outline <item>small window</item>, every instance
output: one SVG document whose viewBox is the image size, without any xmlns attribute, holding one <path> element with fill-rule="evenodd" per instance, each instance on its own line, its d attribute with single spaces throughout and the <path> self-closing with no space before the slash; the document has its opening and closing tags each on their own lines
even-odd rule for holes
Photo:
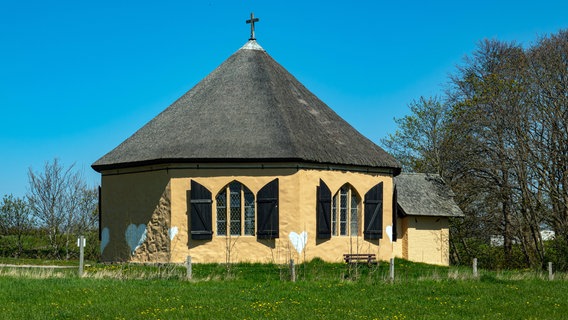
<svg viewBox="0 0 568 320">
<path fill-rule="evenodd" d="M 245 186 L 237 181 L 233 181 L 219 192 L 216 197 L 217 236 L 226 236 L 230 234 L 231 236 L 250 235 L 255 235 L 255 209 L 254 194 Z"/>
<path fill-rule="evenodd" d="M 359 236 L 360 206 L 360 199 L 354 189 L 346 183 L 332 198 L 331 222 L 332 236 Z"/>
<path fill-rule="evenodd" d="M 227 200 L 227 195 L 226 190 L 222 190 L 217 196 L 216 198 L 217 210 L 217 235 L 226 235 L 227 223 L 227 206 L 226 208 Z"/>
</svg>

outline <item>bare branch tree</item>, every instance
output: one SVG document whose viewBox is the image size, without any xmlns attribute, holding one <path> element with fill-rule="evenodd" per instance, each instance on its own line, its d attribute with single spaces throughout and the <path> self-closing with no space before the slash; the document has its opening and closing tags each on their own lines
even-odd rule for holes
<svg viewBox="0 0 568 320">
<path fill-rule="evenodd" d="M 83 210 L 89 210 L 88 214 L 92 214 L 92 202 L 97 200 L 89 200 L 85 197 L 89 195 L 96 199 L 96 197 L 87 192 L 87 187 L 80 173 L 74 170 L 74 164 L 65 169 L 56 158 L 52 162 L 46 162 L 44 166 L 43 172 L 35 172 L 30 168 L 28 176 L 30 185 L 27 197 L 31 211 L 41 225 L 46 230 L 54 256 L 59 257 L 62 242 L 66 251 L 66 258 L 69 258 L 69 249 L 73 233 L 77 228 L 78 222 L 85 213 L 80 212 Z"/>
</svg>

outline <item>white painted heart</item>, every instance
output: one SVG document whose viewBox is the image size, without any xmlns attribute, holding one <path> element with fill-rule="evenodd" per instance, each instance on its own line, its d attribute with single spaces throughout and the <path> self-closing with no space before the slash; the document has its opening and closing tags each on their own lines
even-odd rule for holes
<svg viewBox="0 0 568 320">
<path fill-rule="evenodd" d="M 289 235 L 289 238 L 292 244 L 299 254 L 302 252 L 305 247 L 307 243 L 308 235 L 306 231 L 301 232 L 303 233 L 297 234 L 298 233 L 292 231 Z"/>
<path fill-rule="evenodd" d="M 178 232 L 178 228 L 175 226 L 171 227 L 168 231 L 168 233 L 170 240 L 171 242 L 175 236 L 176 236 Z"/>
<path fill-rule="evenodd" d="M 134 252 L 139 246 L 141 246 L 146 239 L 146 233 L 147 233 L 145 224 L 141 224 L 137 226 L 134 224 L 130 224 L 127 228 L 125 234 L 126 241 L 130 248 L 132 255 Z"/>
<path fill-rule="evenodd" d="M 392 227 L 393 226 L 390 225 L 386 226 L 386 233 L 391 243 L 393 241 L 392 236 L 393 236 Z"/>
<path fill-rule="evenodd" d="M 101 233 L 100 251 L 101 253 L 101 255 L 108 244 L 110 240 L 109 228 L 108 227 L 104 227 Z"/>
</svg>

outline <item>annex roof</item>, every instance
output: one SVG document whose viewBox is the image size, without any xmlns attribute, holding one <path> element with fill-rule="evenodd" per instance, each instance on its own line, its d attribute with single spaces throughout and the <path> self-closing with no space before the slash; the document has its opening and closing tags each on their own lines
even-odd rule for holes
<svg viewBox="0 0 568 320">
<path fill-rule="evenodd" d="M 348 165 L 389 169 L 396 175 L 400 172 L 400 166 L 394 158 L 351 126 L 306 88 L 277 62 L 253 39 L 249 41 L 205 78 L 166 109 L 114 149 L 95 162 L 92 166 L 98 172 L 110 169 L 162 163 L 241 162 L 274 162 L 293 161 L 325 164 Z"/>
<path fill-rule="evenodd" d="M 395 178 L 395 183 L 397 190 L 397 201 L 399 206 L 405 215 L 416 216 L 435 216 L 458 217 L 463 216 L 463 212 L 457 205 L 454 200 L 454 193 L 438 174 L 410 173 L 403 173 Z"/>
</svg>

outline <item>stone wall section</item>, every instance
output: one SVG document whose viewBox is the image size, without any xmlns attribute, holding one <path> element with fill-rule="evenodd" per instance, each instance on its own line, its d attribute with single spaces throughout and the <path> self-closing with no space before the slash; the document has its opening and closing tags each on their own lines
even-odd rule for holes
<svg viewBox="0 0 568 320">
<path fill-rule="evenodd" d="M 171 224 L 171 187 L 169 182 L 153 212 L 150 220 L 146 228 L 146 239 L 141 246 L 136 249 L 131 261 L 136 262 L 148 262 L 152 263 L 159 262 L 170 262 L 171 254 L 171 243 L 169 235 Z"/>
</svg>

